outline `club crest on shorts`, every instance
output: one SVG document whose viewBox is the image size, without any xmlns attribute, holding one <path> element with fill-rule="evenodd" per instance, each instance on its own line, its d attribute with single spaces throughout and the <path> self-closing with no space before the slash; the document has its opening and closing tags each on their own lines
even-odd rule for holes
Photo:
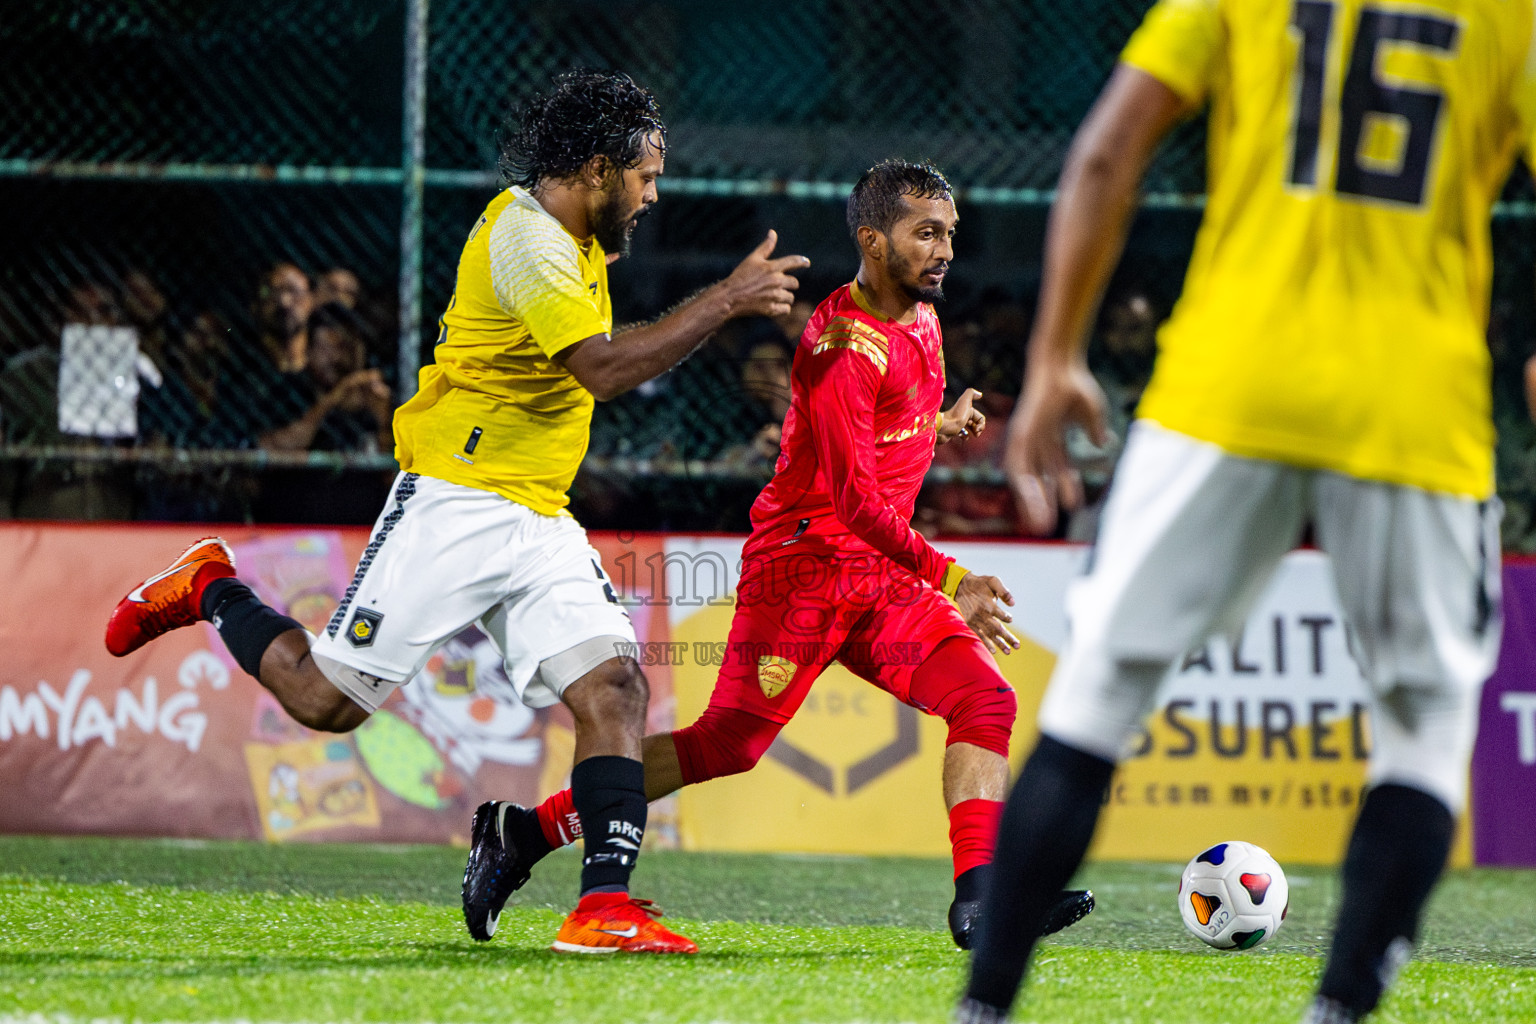
<svg viewBox="0 0 1536 1024">
<path fill-rule="evenodd" d="M 777 696 L 789 685 L 798 669 L 797 665 L 787 659 L 770 655 L 763 655 L 758 660 L 758 683 L 765 696 L 771 699 Z"/>
<path fill-rule="evenodd" d="M 346 638 L 351 645 L 359 648 L 371 646 L 383 619 L 383 614 L 366 608 L 357 608 L 346 631 Z"/>
</svg>

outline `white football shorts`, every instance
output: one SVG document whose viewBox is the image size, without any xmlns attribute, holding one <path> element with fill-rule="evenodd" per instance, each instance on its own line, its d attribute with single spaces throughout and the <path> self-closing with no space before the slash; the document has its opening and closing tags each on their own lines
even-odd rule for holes
<svg viewBox="0 0 1536 1024">
<path fill-rule="evenodd" d="M 618 656 L 634 656 L 634 629 L 582 527 L 571 517 L 543 515 L 495 493 L 415 474 L 400 473 L 350 585 L 324 632 L 312 642 L 312 655 L 327 677 L 366 710 L 375 711 L 392 691 L 413 677 L 441 645 L 472 623 L 480 626 L 502 654 L 508 679 L 525 705 L 536 708 L 556 704 L 566 687 L 603 662 Z"/>
<path fill-rule="evenodd" d="M 1112 485 L 1087 570 L 1067 591 L 1069 635 L 1039 711 L 1039 729 L 1058 740 L 1116 761 L 1153 703 L 1171 664 L 1214 634 L 1235 634 L 1278 565 L 1312 521 L 1318 545 L 1329 555 L 1343 612 L 1353 631 L 1353 654 L 1374 695 L 1370 781 L 1401 783 L 1431 793 L 1457 812 L 1464 803 L 1481 686 L 1494 668 L 1501 634 L 1499 501 L 1479 501 L 1231 454 L 1143 419 L 1133 424 Z"/>
</svg>

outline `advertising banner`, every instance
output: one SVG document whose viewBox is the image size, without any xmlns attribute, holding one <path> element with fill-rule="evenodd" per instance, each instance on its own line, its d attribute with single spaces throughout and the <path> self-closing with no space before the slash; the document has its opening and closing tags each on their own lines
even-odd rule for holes
<svg viewBox="0 0 1536 1024">
<path fill-rule="evenodd" d="M 207 530 L 166 526 L 72 526 L 0 523 L 0 651 L 0 832 L 153 835 L 316 841 L 349 840 L 467 843 L 471 811 L 490 797 L 532 802 L 566 785 L 574 746 L 569 715 L 561 708 L 533 711 L 516 700 L 489 639 L 472 626 L 450 641 L 362 727 L 347 735 L 313 733 L 293 722 L 264 688 L 237 668 L 209 623 L 178 629 L 121 660 L 108 655 L 102 639 L 107 616 L 129 586 L 165 564 Z M 367 530 L 230 529 L 224 534 L 235 552 L 239 575 L 267 602 L 316 632 L 326 627 L 367 541 Z M 647 644 L 664 643 L 666 625 L 642 580 L 628 594 L 638 634 Z M 608 562 L 626 555 L 640 563 L 662 549 L 658 539 L 597 537 L 593 541 Z M 671 728 L 673 708 L 669 672 L 651 669 L 652 729 Z M 652 839 L 662 845 L 674 834 L 669 804 L 655 811 Z"/>
<path fill-rule="evenodd" d="M 533 802 L 567 784 L 575 740 L 564 708 L 533 710 L 516 701 L 488 638 L 472 627 L 450 641 L 360 729 L 343 736 L 315 733 L 296 725 L 261 686 L 237 668 L 208 623 L 178 630 L 121 660 L 108 655 L 101 640 L 106 617 L 125 590 L 207 532 L 198 527 L 0 523 L 0 650 L 0 832 L 260 838 L 272 841 L 464 841 L 475 804 L 491 797 Z M 1371 740 L 1366 690 L 1351 658 L 1326 559 L 1313 551 L 1287 556 L 1240 633 L 1214 638 L 1175 667 L 1112 785 L 1093 857 L 1178 860 L 1223 838 L 1256 841 L 1286 863 L 1337 861 L 1358 803 Z M 944 855 L 949 852 L 941 780 L 946 727 L 833 665 L 753 772 L 691 788 L 651 807 L 650 841 L 693 849 Z M 733 613 L 741 538 L 593 534 L 592 540 L 636 628 L 651 693 L 650 732 L 692 722 L 708 703 Z M 1480 863 L 1536 864 L 1536 645 L 1536 564 L 1505 569 L 1508 623 L 1499 671 L 1486 689 L 1472 783 L 1476 853 Z M 947 543 L 962 564 L 1001 577 L 1019 601 L 1012 614 L 1023 648 L 998 662 L 1019 699 L 1014 768 L 1034 742 L 1034 715 L 1066 635 L 1062 600 L 1086 553 L 1074 545 Z M 368 538 L 363 529 L 229 528 L 241 576 L 267 601 L 315 631 L 325 628 Z M 1462 828 L 1455 862 L 1468 863 L 1474 832 Z"/>
<path fill-rule="evenodd" d="M 1473 757 L 1472 778 L 1475 856 L 1479 864 L 1536 866 L 1536 631 L 1536 564 L 1528 561 L 1504 566 L 1504 633 L 1498 666 L 1482 693 L 1479 735 Z"/>
</svg>

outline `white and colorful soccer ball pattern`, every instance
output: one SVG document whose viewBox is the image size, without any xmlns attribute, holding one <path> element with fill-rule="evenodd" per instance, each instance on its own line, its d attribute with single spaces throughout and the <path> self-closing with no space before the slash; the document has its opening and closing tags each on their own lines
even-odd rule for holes
<svg viewBox="0 0 1536 1024">
<path fill-rule="evenodd" d="M 1182 873 L 1179 892 L 1179 908 L 1182 921 L 1191 933 L 1213 947 L 1224 950 L 1248 950 L 1271 938 L 1283 923 L 1289 908 L 1288 880 L 1278 863 L 1262 848 L 1246 842 L 1230 841 L 1217 844 L 1193 857 Z"/>
</svg>

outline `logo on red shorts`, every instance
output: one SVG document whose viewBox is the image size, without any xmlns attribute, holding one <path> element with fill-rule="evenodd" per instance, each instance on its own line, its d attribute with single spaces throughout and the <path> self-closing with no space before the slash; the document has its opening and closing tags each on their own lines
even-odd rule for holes
<svg viewBox="0 0 1536 1024">
<path fill-rule="evenodd" d="M 789 685 L 798 669 L 794 663 L 784 658 L 764 654 L 758 660 L 758 683 L 766 698 L 773 699 Z"/>
</svg>

